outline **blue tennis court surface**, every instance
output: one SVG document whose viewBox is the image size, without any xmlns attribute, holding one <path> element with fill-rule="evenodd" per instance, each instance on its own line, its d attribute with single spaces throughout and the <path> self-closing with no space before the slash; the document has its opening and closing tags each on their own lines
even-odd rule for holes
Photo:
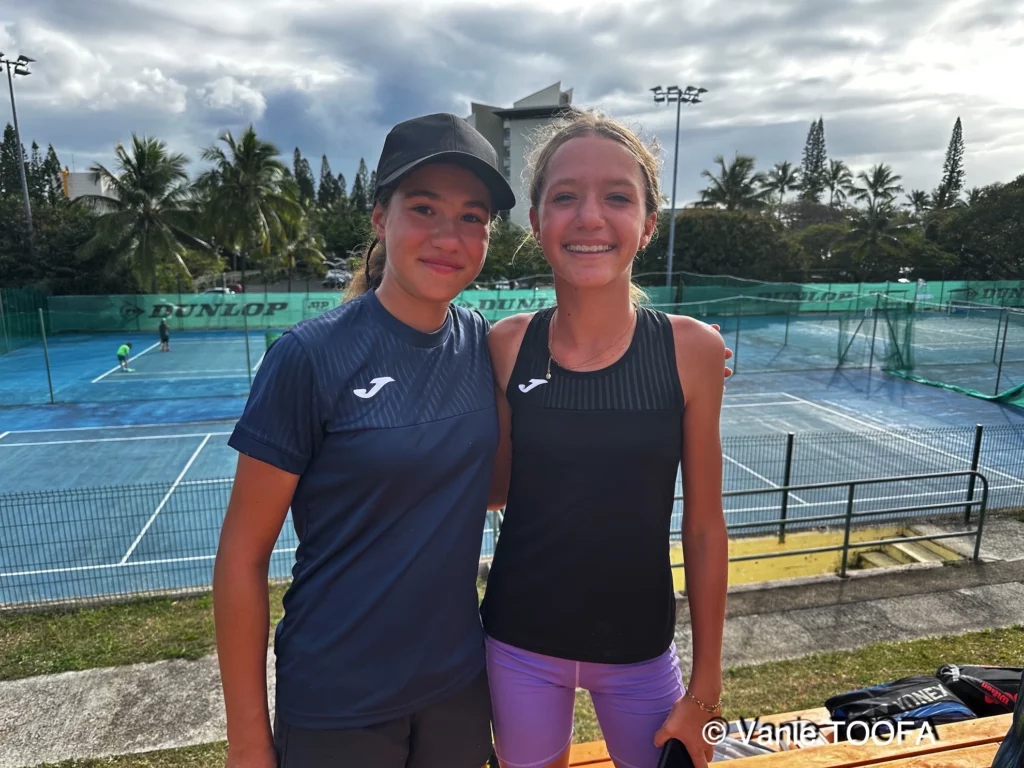
<svg viewBox="0 0 1024 768">
<path fill-rule="evenodd" d="M 261 363 L 267 347 L 266 330 L 247 333 L 234 331 L 198 331 L 172 334 L 170 352 L 162 352 L 157 338 L 151 333 L 128 332 L 117 336 L 110 334 L 56 336 L 47 343 L 54 400 L 59 403 L 122 402 L 247 395 L 252 376 Z M 11 405 L 51 402 L 44 347 L 36 343 L 0 357 L 0 404 Z M 119 370 L 115 351 L 123 343 L 132 343 L 130 372 Z"/>
<path fill-rule="evenodd" d="M 0 528 L 5 534 L 0 552 L 0 605 L 209 586 L 220 526 L 229 496 L 236 455 L 226 444 L 235 419 L 209 422 L 0 430 L 0 475 L 5 490 L 0 498 Z M 970 469 L 975 421 L 987 424 L 980 470 L 990 481 L 990 508 L 1024 504 L 1024 416 L 1017 410 L 885 377 L 873 380 L 865 374 L 823 378 L 813 384 L 820 391 L 811 395 L 809 377 L 737 377 L 726 394 L 722 417 L 726 491 L 780 487 L 785 481 L 786 432 L 796 434 L 790 481 L 793 485 L 933 472 L 956 472 Z M 967 500 L 967 477 L 874 485 L 857 497 L 857 511 Z M 846 489 L 795 493 L 790 500 L 789 519 L 844 511 Z M 729 522 L 753 522 L 776 517 L 780 498 L 774 494 L 728 498 L 726 508 Z M 270 561 L 273 578 L 289 574 L 297 543 L 289 518 Z M 772 381 L 804 384 L 803 394 L 757 386 Z M 484 530 L 482 554 L 491 554 L 494 538 L 490 525 Z M 681 508 L 677 505 L 673 527 L 681 525 Z M 907 393 L 928 392 L 922 403 Z M 977 410 L 965 414 L 956 404 Z"/>
</svg>

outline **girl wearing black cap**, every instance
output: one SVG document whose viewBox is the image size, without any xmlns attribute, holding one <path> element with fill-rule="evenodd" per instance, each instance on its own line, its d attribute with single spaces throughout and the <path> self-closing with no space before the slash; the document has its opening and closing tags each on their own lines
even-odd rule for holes
<svg viewBox="0 0 1024 768">
<path fill-rule="evenodd" d="M 480 768 L 491 754 L 490 705 L 475 580 L 498 432 L 486 320 L 450 302 L 478 276 L 484 262 L 492 217 L 516 202 L 491 145 L 463 120 L 452 115 L 432 115 L 401 123 L 389 133 L 379 164 L 372 221 L 375 234 L 364 273 L 343 306 L 297 325 L 279 338 L 265 356 L 244 412 L 228 442 L 241 453 L 215 565 L 214 590 L 219 654 L 227 714 L 228 766 L 372 766 L 376 768 Z M 266 700 L 267 575 L 276 540 L 290 508 L 298 542 L 284 617 L 276 631 L 276 717 L 272 730 Z"/>
</svg>

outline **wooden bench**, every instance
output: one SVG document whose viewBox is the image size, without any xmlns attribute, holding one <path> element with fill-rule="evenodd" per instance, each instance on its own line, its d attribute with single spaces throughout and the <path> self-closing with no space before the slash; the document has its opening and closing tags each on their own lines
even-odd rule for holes
<svg viewBox="0 0 1024 768">
<path fill-rule="evenodd" d="M 993 717 L 981 718 L 938 726 L 936 740 L 924 738 L 919 745 L 916 738 L 910 738 L 899 744 L 895 743 L 887 745 L 831 743 L 727 761 L 738 768 L 855 768 L 862 766 L 878 766 L 882 768 L 989 768 L 1001 742 L 1010 728 L 1012 715 L 1006 714 Z M 614 768 L 603 742 L 573 745 L 570 755 L 570 767 Z M 760 722 L 777 724 L 799 719 L 821 723 L 829 719 L 827 710 L 817 709 L 760 717 Z"/>
<path fill-rule="evenodd" d="M 570 753 L 570 768 L 608 764 L 610 760 L 604 740 L 572 745 Z M 813 722 L 817 725 L 829 722 L 830 716 L 828 710 L 823 707 L 778 714 L 761 716 L 757 719 L 759 723 L 775 725 L 800 720 Z M 822 732 L 830 738 L 830 729 L 826 729 Z"/>
</svg>

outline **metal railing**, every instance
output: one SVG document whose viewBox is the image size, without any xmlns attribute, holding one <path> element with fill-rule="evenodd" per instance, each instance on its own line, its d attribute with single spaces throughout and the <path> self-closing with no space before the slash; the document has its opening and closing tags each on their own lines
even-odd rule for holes
<svg viewBox="0 0 1024 768">
<path fill-rule="evenodd" d="M 932 541 L 950 538 L 975 537 L 972 561 L 978 562 L 989 493 L 989 483 L 985 476 L 976 470 L 926 473 L 916 475 L 843 481 L 727 491 L 723 493 L 723 499 L 740 496 L 781 494 L 780 516 L 773 520 L 761 520 L 726 524 L 727 532 L 750 530 L 778 524 L 780 543 L 784 541 L 787 523 L 791 528 L 842 520 L 844 533 L 843 544 L 760 553 L 729 557 L 729 563 L 841 551 L 840 577 L 847 577 L 850 550 L 920 541 Z M 855 511 L 856 489 L 863 486 L 932 480 L 962 476 L 968 480 L 968 499 L 861 511 Z M 964 523 L 969 526 L 970 512 L 975 506 L 979 510 L 975 528 L 950 532 L 850 542 L 850 536 L 856 522 L 887 517 L 889 522 L 907 523 L 914 520 L 913 513 L 966 509 Z M 846 487 L 845 512 L 836 514 L 822 514 L 787 519 L 787 501 L 792 494 L 803 491 L 827 490 Z M 974 492 L 979 481 L 982 487 L 980 500 L 975 498 Z M 672 563 L 673 568 L 683 567 L 684 562 Z"/>
</svg>

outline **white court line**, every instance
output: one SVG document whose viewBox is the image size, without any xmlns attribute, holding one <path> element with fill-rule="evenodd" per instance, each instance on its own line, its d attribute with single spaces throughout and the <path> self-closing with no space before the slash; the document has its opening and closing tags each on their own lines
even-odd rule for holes
<svg viewBox="0 0 1024 768">
<path fill-rule="evenodd" d="M 224 374 L 208 376 L 163 376 L 158 372 L 152 372 L 152 375 L 148 375 L 129 377 L 118 377 L 114 379 L 108 379 L 105 383 L 125 383 L 131 381 L 169 381 L 174 382 L 188 380 L 211 380 L 231 378 L 245 378 L 249 375 L 245 372 L 238 374 Z"/>
<path fill-rule="evenodd" d="M 0 444 L 0 447 L 14 447 L 98 443 L 167 439 L 173 439 L 203 437 L 231 435 L 231 432 L 212 432 L 208 433 L 184 434 L 138 436 L 103 438 L 95 438 L 71 440 L 40 441 L 34 442 L 6 443 Z"/>
<path fill-rule="evenodd" d="M 777 402 L 767 402 L 747 403 L 731 405 L 725 404 L 721 405 L 723 409 L 730 408 L 750 408 L 755 407 L 759 408 L 763 407 L 780 406 L 796 406 L 801 404 L 790 401 L 781 401 Z"/>
<path fill-rule="evenodd" d="M 769 479 L 743 464 L 728 456 L 723 453 L 723 458 L 728 461 L 754 476 L 756 478 L 766 483 L 773 488 L 782 488 L 780 486 Z M 790 493 L 791 497 L 804 505 L 808 503 L 794 493 Z"/>
<path fill-rule="evenodd" d="M 215 559 L 216 555 L 210 555 L 144 560 L 139 560 L 128 563 L 114 563 L 97 565 L 64 567 L 13 572 L 0 572 L 0 578 L 6 578 L 100 570 L 111 569 L 123 567 L 137 567 L 142 566 L 192 562 Z M 271 554 L 295 553 L 296 547 L 274 549 Z"/>
<path fill-rule="evenodd" d="M 120 365 L 118 365 L 97 377 L 91 383 L 95 384 L 96 383 L 115 371 L 119 370 Z M 157 342 L 146 349 L 134 356 L 130 357 L 130 360 L 136 359 L 155 348 L 159 346 L 160 342 Z"/>
<path fill-rule="evenodd" d="M 263 353 L 255 364 L 252 370 L 257 371 L 262 363 L 266 354 L 265 350 Z"/>
<path fill-rule="evenodd" d="M 222 421 L 234 421 L 232 420 L 218 420 L 206 422 L 183 422 L 179 424 L 153 424 L 97 426 L 76 427 L 68 428 L 58 428 L 23 430 L 12 430 L 9 434 L 24 434 L 58 432 L 81 431 L 117 429 L 134 429 L 157 428 L 165 429 L 169 427 L 179 426 L 183 428 L 199 425 L 216 424 Z"/>
<path fill-rule="evenodd" d="M 177 477 L 127 551 L 120 561 L 122 565 L 126 562 L 140 542 L 160 512 L 164 507 L 200 453 L 208 442 L 212 434 L 207 434 L 194 452 Z"/>
<path fill-rule="evenodd" d="M 230 368 L 198 368 L 190 371 L 138 371 L 134 372 L 143 376 L 184 376 L 188 374 L 240 374 L 245 375 L 246 369 Z M 130 375 L 123 378 L 130 379 L 136 379 L 140 377 Z"/>
<path fill-rule="evenodd" d="M 788 393 L 781 391 L 777 391 L 773 392 L 741 393 L 729 393 L 724 396 L 726 400 L 739 398 L 762 397 L 787 396 Z"/>
<path fill-rule="evenodd" d="M 884 428 L 891 429 L 898 429 L 898 426 L 892 423 L 875 416 L 864 414 L 860 414 L 861 418 L 872 420 Z M 853 408 L 833 401 L 823 401 L 834 407 L 856 413 L 860 413 Z M 796 405 L 800 405 L 800 403 L 793 403 Z"/>
<path fill-rule="evenodd" d="M 1 434 L 0 435 L 0 440 L 2 440 L 8 435 L 12 433 L 10 431 L 6 431 Z"/>
<path fill-rule="evenodd" d="M 787 396 L 805 404 L 877 431 L 880 431 L 898 439 L 904 441 L 963 463 L 970 465 L 970 461 L 964 458 L 897 433 L 893 430 L 878 426 L 811 401 L 790 394 Z M 1024 483 L 1024 478 L 1017 477 L 992 468 L 987 468 L 986 474 L 998 475 L 1019 483 Z M 979 471 L 986 468 L 979 465 Z"/>
<path fill-rule="evenodd" d="M 172 338 L 172 354 L 173 352 L 173 347 L 192 345 L 198 346 L 211 345 L 244 345 L 245 341 L 244 337 L 234 339 L 194 339 Z"/>
</svg>

